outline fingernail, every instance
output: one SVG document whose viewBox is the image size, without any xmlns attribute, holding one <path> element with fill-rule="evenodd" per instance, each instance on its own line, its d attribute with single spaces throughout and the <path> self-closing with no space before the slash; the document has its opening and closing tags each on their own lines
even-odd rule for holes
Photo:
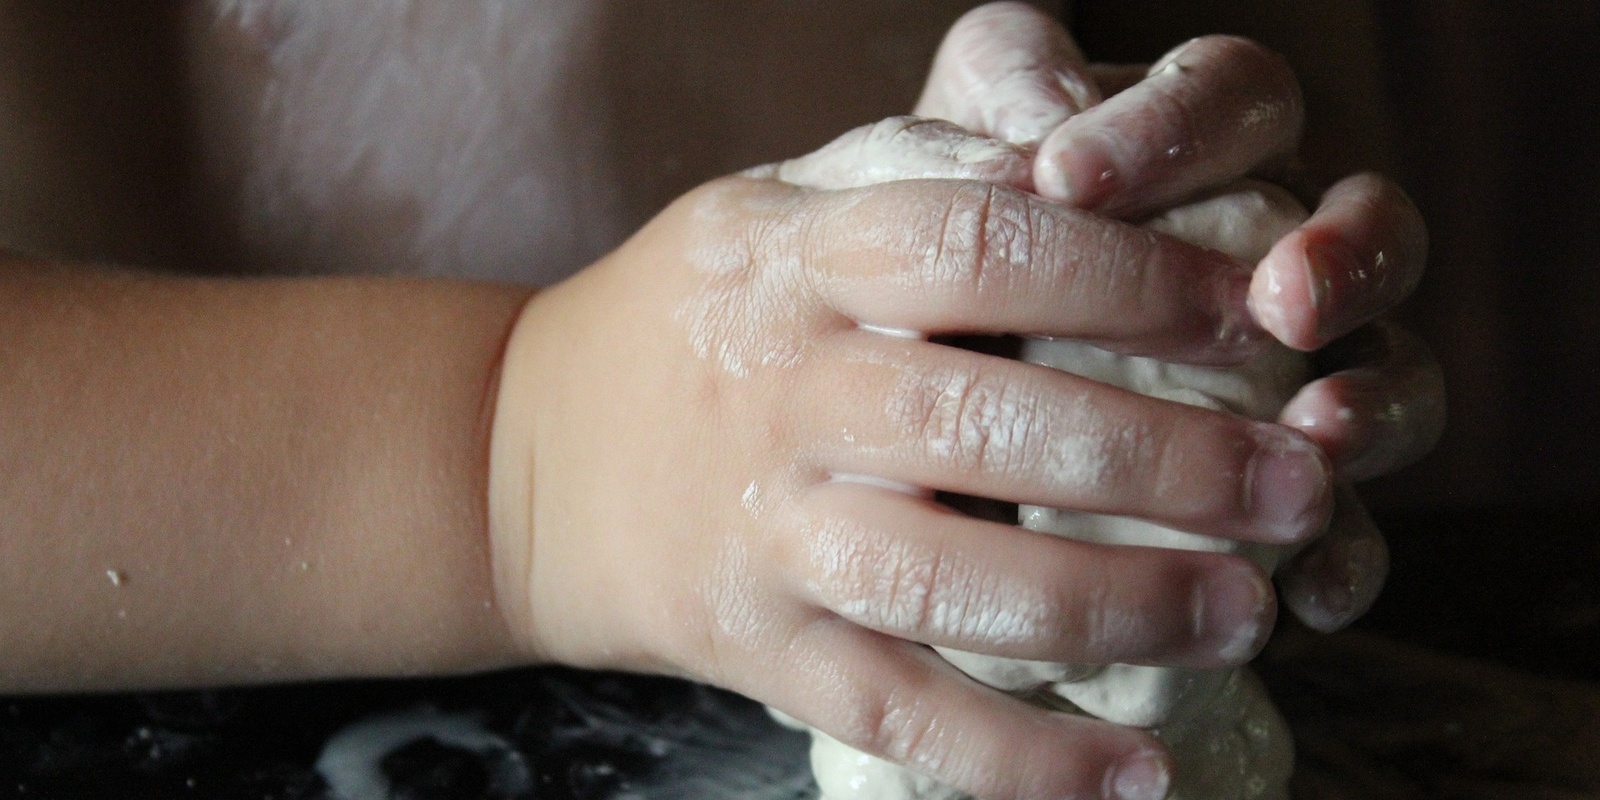
<svg viewBox="0 0 1600 800">
<path fill-rule="evenodd" d="M 1107 776 L 1107 786 L 1104 795 L 1115 800 L 1162 800 L 1167 797 L 1170 786 L 1170 776 L 1165 759 L 1159 752 L 1146 750 L 1122 760 Z"/>
<path fill-rule="evenodd" d="M 1245 484 L 1245 505 L 1256 522 L 1256 527 L 1274 541 L 1287 542 L 1303 540 L 1320 532 L 1327 522 L 1332 510 L 1331 471 L 1325 455 L 1308 437 L 1278 425 L 1262 423 L 1255 428 L 1258 449 L 1251 462 Z"/>
<path fill-rule="evenodd" d="M 1214 645 L 1221 661 L 1228 664 L 1243 663 L 1253 656 L 1262 645 L 1272 623 L 1274 598 L 1272 587 L 1259 572 L 1248 566 L 1243 565 L 1234 569 L 1216 570 L 1198 585 L 1194 606 L 1196 640 Z"/>
</svg>

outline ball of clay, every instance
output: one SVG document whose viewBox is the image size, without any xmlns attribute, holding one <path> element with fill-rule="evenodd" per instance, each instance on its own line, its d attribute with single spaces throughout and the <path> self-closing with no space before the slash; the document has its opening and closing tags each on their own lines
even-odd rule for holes
<svg viewBox="0 0 1600 800">
<path fill-rule="evenodd" d="M 1293 759 L 1291 737 L 1258 682 L 1245 670 L 1202 671 L 1130 665 L 1090 666 L 1007 659 L 940 649 L 945 659 L 979 681 L 1048 707 L 1086 713 L 1119 723 L 1149 727 L 1171 747 L 1178 766 L 1172 800 L 1274 800 L 1285 797 Z M 1055 340 L 1028 342 L 1023 359 L 1152 396 L 1263 420 L 1272 420 L 1308 377 L 1303 356 L 1275 345 L 1247 364 L 1229 369 L 1206 368 L 1115 354 L 1081 342 Z M 1307 217 L 1305 210 L 1279 187 L 1247 181 L 1147 221 L 1146 226 L 1253 264 Z M 908 769 L 859 752 L 815 730 L 811 762 L 825 800 L 951 800 L 966 796 Z M 1270 571 L 1286 553 L 1281 549 L 1195 535 L 1138 520 L 1023 505 L 1019 522 L 1027 528 L 1107 544 L 1162 547 L 1235 553 L 1251 559 Z"/>
</svg>

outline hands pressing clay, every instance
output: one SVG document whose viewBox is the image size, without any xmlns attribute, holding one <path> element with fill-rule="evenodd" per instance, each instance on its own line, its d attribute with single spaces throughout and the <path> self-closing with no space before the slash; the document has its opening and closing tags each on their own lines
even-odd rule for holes
<svg viewBox="0 0 1600 800">
<path fill-rule="evenodd" d="M 1048 708 L 1080 712 L 1121 724 L 1150 728 L 1171 748 L 1177 768 L 1171 797 L 1180 800 L 1285 798 L 1294 756 L 1288 732 L 1257 680 L 1242 668 L 1209 670 L 1131 664 L 1099 665 L 1023 661 L 941 648 L 939 653 L 965 673 L 986 684 Z M 1310 375 L 1305 357 L 1281 345 L 1270 344 L 1244 364 L 1228 369 L 1187 365 L 1118 354 L 1070 340 L 1035 340 L 1026 344 L 1024 359 L 1145 395 L 1262 420 L 1273 420 Z M 1224 253 L 1246 264 L 1260 261 L 1276 241 L 1296 229 L 1308 216 L 1298 202 L 1276 186 L 1245 180 L 1217 194 L 1168 211 L 1146 222 L 1145 227 Z M 1189 534 L 1142 520 L 1023 505 L 1020 519 L 1026 528 L 1106 545 L 1143 546 L 1234 553 L 1271 572 L 1292 547 Z M 824 798 L 863 800 L 966 797 L 904 768 L 861 753 L 815 730 L 812 763 Z M 1260 645 L 1261 631 L 1239 639 L 1237 652 L 1224 657 L 1246 658 Z"/>
<path fill-rule="evenodd" d="M 818 776 L 828 797 L 1163 797 L 1175 785 L 1278 787 L 1289 757 L 1263 698 L 1238 667 L 1258 650 L 1275 614 L 1272 584 L 1252 560 L 1318 540 L 1285 566 L 1286 604 L 1318 627 L 1338 627 L 1369 603 L 1383 572 L 1381 541 L 1360 509 L 1335 502 L 1335 480 L 1385 472 L 1425 451 L 1438 429 L 1442 394 L 1427 352 L 1394 330 L 1348 369 L 1307 382 L 1301 361 L 1275 342 L 1308 350 L 1363 324 L 1402 298 L 1421 273 L 1423 233 L 1413 208 L 1387 181 L 1364 175 L 1339 184 L 1308 219 L 1272 187 L 1240 182 L 1253 168 L 1286 156 L 1300 133 L 1299 90 L 1280 61 L 1254 44 L 1226 38 L 1196 40 L 1125 89 L 1127 70 L 1086 67 L 1063 31 L 1023 4 L 994 4 L 967 16 L 947 38 L 917 117 L 891 119 L 853 131 L 811 155 L 708 184 L 672 205 L 615 253 L 530 303 L 509 344 L 491 452 L 491 521 L 498 596 L 531 658 L 686 675 L 738 690 L 822 731 Z M 929 489 L 1072 511 L 1077 540 L 964 517 L 931 501 Z M 1081 374 L 959 350 L 923 338 L 952 333 L 1010 333 L 1060 340 L 1032 352 Z M 1071 702 L 1137 723 L 1175 721 L 1159 735 L 1062 710 Z M 951 659 L 1016 694 L 976 682 L 931 648 L 1007 660 Z M 1214 723 L 1240 732 L 1226 743 L 1208 738 Z M 1151 535 L 1188 548 L 1128 546 Z M 830 741 L 852 749 L 829 762 Z"/>
<path fill-rule="evenodd" d="M 1294 754 L 1288 730 L 1258 681 L 1242 668 L 1211 670 L 1136 664 L 1069 664 L 1020 660 L 935 647 L 944 658 L 978 681 L 1045 707 L 1084 713 L 1113 722 L 1151 729 L 1171 748 L 1178 772 L 1170 797 L 1180 800 L 1286 798 Z M 1045 139 L 1045 152 L 1065 158 L 1083 157 L 1051 140 L 1049 128 L 1100 102 L 1089 72 L 1065 35 L 1026 9 L 1001 6 L 981 10 L 959 24 L 947 42 L 923 103 L 1014 143 L 1032 146 Z M 1149 396 L 1265 421 L 1275 421 L 1311 376 L 1306 358 L 1274 341 L 1240 365 L 1224 368 L 1190 365 L 1115 353 L 1088 343 L 1063 339 L 1034 339 L 1023 350 L 1023 359 Z M 1257 264 L 1307 220 L 1308 213 L 1291 195 L 1274 185 L 1241 180 L 1145 220 L 1144 227 L 1229 256 L 1243 264 Z M 1298 547 L 1195 535 L 1139 519 L 1023 505 L 1020 519 L 1025 528 L 1107 545 L 1146 546 L 1237 554 L 1271 572 Z M 966 794 L 909 769 L 860 752 L 813 728 L 812 766 L 825 799 L 964 798 Z M 1046 163 L 1034 168 L 1047 176 L 1037 184 L 1060 199 L 1115 210 L 1117 197 L 1103 193 L 1116 171 L 1107 165 L 1103 181 L 1086 190 Z M 1320 607 L 1306 608 L 1319 627 L 1335 627 L 1369 604 L 1382 576 L 1366 575 L 1354 586 L 1335 620 Z M 1188 72 L 1197 53 L 1175 52 L 1149 71 L 1150 83 Z M 1156 187 L 1150 197 L 1121 201 L 1136 210 L 1189 189 L 1191 181 Z M 1259 633 L 1239 639 L 1236 657 L 1246 658 L 1261 644 Z M 1250 114 L 1265 115 L 1270 108 L 1295 109 L 1296 102 L 1260 103 Z M 994 86 L 959 85 L 975 74 L 991 76 Z M 1298 131 L 1295 126 L 1260 125 L 1266 134 Z M 1356 567 L 1381 574 L 1381 561 Z M 1283 146 L 1275 141 L 1263 153 Z"/>
</svg>

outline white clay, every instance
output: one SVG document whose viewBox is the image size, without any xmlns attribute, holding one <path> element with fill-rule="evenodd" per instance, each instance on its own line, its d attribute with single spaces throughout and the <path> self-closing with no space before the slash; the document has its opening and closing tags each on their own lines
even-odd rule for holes
<svg viewBox="0 0 1600 800">
<path fill-rule="evenodd" d="M 1089 714 L 1115 722 L 1151 728 L 1172 749 L 1177 765 L 1172 800 L 1272 800 L 1286 797 L 1294 750 L 1287 730 L 1257 680 L 1244 669 L 1209 671 L 1124 665 L 1092 666 L 1035 662 L 940 650 L 948 661 L 980 681 L 1055 708 Z M 1308 377 L 1303 357 L 1277 345 L 1242 367 L 1223 370 L 1165 363 L 1147 358 L 1120 356 L 1077 341 L 1030 341 L 1022 356 L 1027 360 L 1153 396 L 1265 420 L 1273 419 Z M 1242 182 L 1227 191 L 1161 215 L 1146 226 L 1254 264 L 1307 216 L 1303 208 L 1281 188 L 1254 182 Z M 952 800 L 966 796 L 900 766 L 863 754 L 815 730 L 811 761 L 824 800 Z M 1283 549 L 1199 536 L 1137 520 L 1024 505 L 1019 522 L 1030 529 L 1101 543 L 1229 552 L 1250 558 L 1270 572 L 1286 554 Z"/>
<path fill-rule="evenodd" d="M 426 739 L 473 752 L 485 759 L 492 791 L 495 795 L 520 795 L 532 788 L 532 773 L 525 759 L 513 743 L 484 729 L 479 720 L 467 715 L 442 713 L 429 709 L 374 715 L 358 721 L 334 734 L 325 744 L 314 768 L 328 784 L 330 797 L 336 800 L 386 800 L 393 796 L 389 782 L 380 765 L 384 758 L 410 743 Z"/>
</svg>

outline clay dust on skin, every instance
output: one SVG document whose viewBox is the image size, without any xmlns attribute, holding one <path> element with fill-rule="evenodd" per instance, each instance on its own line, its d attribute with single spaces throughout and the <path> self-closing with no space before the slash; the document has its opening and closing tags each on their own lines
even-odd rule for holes
<svg viewBox="0 0 1600 800">
<path fill-rule="evenodd" d="M 1023 469 L 1046 478 L 1047 484 L 1060 490 L 1084 492 L 1103 485 L 1119 452 L 1133 452 L 1148 436 L 1142 429 L 1120 424 L 1096 406 L 1092 398 L 1079 394 L 1058 407 L 1047 407 L 1040 395 L 1005 384 L 992 384 L 971 371 L 955 369 L 929 373 L 908 367 L 903 369 L 887 410 L 890 429 L 921 433 L 916 445 L 945 465 L 979 468 L 1002 475 L 1018 474 Z"/>
<path fill-rule="evenodd" d="M 807 527 L 804 534 L 809 560 L 816 574 L 807 588 L 826 605 L 853 622 L 881 631 L 912 632 L 945 640 L 982 641 L 995 647 L 1039 641 L 1051 616 L 1046 602 L 1011 582 L 999 580 L 977 565 L 964 563 L 949 554 L 937 555 L 893 535 L 850 520 L 832 518 Z"/>
<path fill-rule="evenodd" d="M 1156 734 L 1167 740 L 1179 762 L 1177 797 L 1192 800 L 1282 797 L 1292 759 L 1287 732 L 1258 686 L 1243 672 L 1207 673 L 1153 667 L 1119 666 L 1072 673 L 1070 665 L 1063 665 L 1068 680 L 1048 685 L 1055 694 L 1082 703 L 1102 717 L 1164 724 Z M 907 372 L 900 411 L 908 424 L 922 423 L 936 451 L 957 458 L 1028 448 L 1017 443 L 1032 437 L 1049 441 L 1069 440 L 1075 430 L 1086 438 L 1080 443 L 1055 445 L 1057 478 L 1064 481 L 1102 481 L 1120 454 L 1150 446 L 1148 434 L 1101 418 L 1093 407 L 1046 409 L 1011 392 L 985 389 L 973 376 L 920 376 Z M 1068 371 L 1086 370 L 1096 380 L 1140 391 L 1203 400 L 1198 404 L 1214 408 L 1224 398 L 1271 419 L 1294 392 L 1287 378 L 1301 371 L 1261 360 L 1235 373 L 1158 368 L 1153 362 L 1093 351 L 1080 342 L 1030 342 L 1024 355 Z M 828 800 L 921 800 L 964 796 L 946 787 L 920 779 L 880 760 L 860 757 L 819 735 L 814 746 L 816 769 Z M 1204 202 L 1198 213 L 1168 219 L 1170 232 L 1206 247 L 1245 247 L 1276 236 L 1252 238 L 1249 242 L 1222 241 L 1252 227 L 1291 231 L 1304 217 L 1304 209 L 1284 209 L 1247 193 L 1236 199 Z M 1136 520 L 1023 508 L 1023 524 L 1057 534 L 1132 544 L 1172 538 L 1156 526 Z M 1085 621 L 1085 634 L 1107 649 L 1145 635 L 1142 621 L 1103 596 Z M 1054 682 L 1048 665 L 973 655 L 950 659 L 978 679 L 997 678 L 1013 689 L 1038 689 L 1014 684 L 1029 677 Z M 1220 649 L 1223 658 L 1237 658 L 1254 645 L 1261 632 L 1257 623 L 1244 623 Z M 1203 593 L 1192 599 L 1197 632 L 1208 627 Z M 1286 350 L 1274 350 L 1257 359 L 1298 359 Z M 1272 548 L 1256 548 L 1251 555 L 1268 559 Z M 1266 253 L 1235 255 L 1252 264 Z M 1232 216 L 1260 217 L 1247 225 Z M 1174 718 L 1180 704 L 1187 716 Z"/>
<path fill-rule="evenodd" d="M 804 349 L 804 340 L 811 332 L 804 323 L 811 309 L 801 260 L 795 250 L 805 223 L 792 209 L 770 200 L 760 202 L 757 211 L 768 225 L 754 242 L 740 226 L 752 221 L 724 204 L 736 201 L 720 196 L 701 200 L 692 211 L 696 240 L 690 255 L 692 264 L 704 283 L 676 310 L 675 319 L 686 328 L 693 353 L 703 360 L 716 364 L 728 376 L 747 378 L 756 367 L 784 368 L 797 363 Z"/>
<path fill-rule="evenodd" d="M 705 281 L 700 291 L 681 306 L 675 316 L 688 330 L 693 351 L 701 358 L 718 364 L 727 374 L 743 378 L 759 367 L 787 367 L 797 363 L 813 330 L 805 324 L 809 314 L 823 314 L 809 289 L 812 282 L 830 280 L 825 274 L 807 274 L 799 249 L 813 220 L 792 203 L 743 197 L 739 211 L 725 206 L 729 199 L 720 196 L 700 203 L 693 211 L 698 238 L 690 259 Z M 997 141 L 964 133 L 947 123 L 903 116 L 854 130 L 813 154 L 778 165 L 751 169 L 746 177 L 783 180 L 809 189 L 844 190 L 895 180 L 927 178 L 1016 181 L 1025 179 L 1027 162 L 1018 149 Z M 899 221 L 892 225 L 868 226 L 854 234 L 852 242 L 862 251 L 905 252 L 922 234 L 915 230 L 908 242 Z M 848 219 L 865 196 L 844 194 L 830 199 L 828 220 Z M 863 321 L 860 327 L 891 336 L 920 338 L 917 332 Z M 758 237 L 752 241 L 746 228 L 751 212 L 761 215 Z M 965 213 L 974 224 L 987 205 L 967 203 Z M 947 246 L 975 248 L 976 238 L 969 241 L 931 244 L 935 252 Z M 958 219 L 949 229 L 965 230 Z"/>
<path fill-rule="evenodd" d="M 991 6 L 970 12 L 948 35 L 928 84 L 929 95 L 919 107 L 941 116 L 954 114 L 959 121 L 996 135 L 1010 143 L 1034 145 L 1068 117 L 1101 101 L 1100 94 L 1092 79 L 1078 70 L 1060 70 L 1056 64 L 1083 64 L 1085 60 L 1069 38 L 1056 32 L 1044 46 L 1017 46 L 1034 40 L 1049 24 L 1032 13 L 1017 14 L 1013 7 Z"/>
</svg>

